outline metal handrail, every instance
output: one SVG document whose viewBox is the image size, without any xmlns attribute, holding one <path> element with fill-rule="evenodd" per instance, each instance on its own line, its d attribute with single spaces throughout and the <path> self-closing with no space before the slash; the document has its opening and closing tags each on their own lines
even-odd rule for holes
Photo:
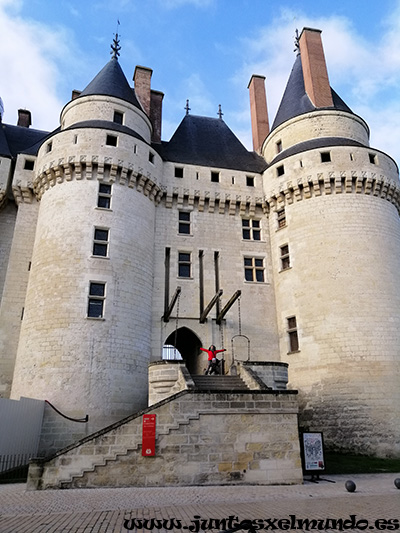
<svg viewBox="0 0 400 533">
<path fill-rule="evenodd" d="M 64 418 L 71 421 L 76 422 L 83 423 L 87 423 L 89 419 L 89 415 L 86 415 L 85 418 L 79 419 L 70 417 L 64 414 L 55 407 L 52 403 L 47 400 L 45 400 L 45 404 L 46 402 L 51 407 L 60 415 Z"/>
</svg>

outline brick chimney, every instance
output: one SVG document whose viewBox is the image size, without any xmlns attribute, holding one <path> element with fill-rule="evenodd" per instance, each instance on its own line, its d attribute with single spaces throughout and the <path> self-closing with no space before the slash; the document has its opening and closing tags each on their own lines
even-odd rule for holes
<svg viewBox="0 0 400 533">
<path fill-rule="evenodd" d="M 156 143 L 161 143 L 161 136 L 162 114 L 162 104 L 164 93 L 155 90 L 151 90 L 150 113 L 150 118 L 153 126 L 153 130 L 152 141 Z"/>
<path fill-rule="evenodd" d="M 267 105 L 265 86 L 265 76 L 253 75 L 248 85 L 250 100 L 251 121 L 252 127 L 253 149 L 260 154 L 262 145 L 269 132 L 269 123 Z"/>
<path fill-rule="evenodd" d="M 23 109 L 19 109 L 18 112 L 18 120 L 17 125 L 23 127 L 28 128 L 32 124 L 31 119 L 31 113 L 29 110 Z"/>
<path fill-rule="evenodd" d="M 305 88 L 306 92 L 314 106 L 318 108 L 327 107 L 332 107 L 333 103 L 331 90 L 328 75 L 324 54 L 320 30 L 308 28 L 303 28 L 302 32 L 299 39 L 299 43 L 303 73 Z"/>
<path fill-rule="evenodd" d="M 136 66 L 133 78 L 134 84 L 135 94 L 142 106 L 147 115 L 150 117 L 151 97 L 151 83 L 152 69 L 146 67 L 140 66 Z"/>
</svg>

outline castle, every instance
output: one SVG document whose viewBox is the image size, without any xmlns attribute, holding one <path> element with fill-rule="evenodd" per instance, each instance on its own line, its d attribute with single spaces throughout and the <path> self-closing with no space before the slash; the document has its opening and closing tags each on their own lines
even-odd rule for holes
<svg viewBox="0 0 400 533">
<path fill-rule="evenodd" d="M 0 397 L 16 399 L 20 396 L 51 401 L 60 411 L 77 418 L 88 415 L 92 432 L 148 406 L 148 365 L 162 358 L 163 346 L 176 346 L 191 374 L 200 374 L 206 363 L 198 348 L 213 344 L 226 347 L 225 371 L 239 359 L 254 362 L 273 361 L 289 364 L 289 387 L 298 390 L 301 427 L 324 432 L 325 444 L 336 450 L 400 457 L 400 286 L 397 279 L 400 268 L 400 190 L 397 165 L 389 155 L 369 146 L 369 126 L 331 89 L 319 30 L 304 28 L 298 40 L 299 50 L 276 116 L 270 128 L 263 75 L 253 75 L 249 84 L 254 151 L 249 152 L 221 119 L 186 114 L 169 142 L 161 140 L 162 93 L 151 88 L 151 69 L 137 66 L 132 90 L 119 64 L 117 41 L 112 58 L 82 92 L 75 91 L 61 112 L 59 128 L 51 133 L 32 129 L 30 111 L 20 110 L 18 126 L 0 123 Z"/>
</svg>

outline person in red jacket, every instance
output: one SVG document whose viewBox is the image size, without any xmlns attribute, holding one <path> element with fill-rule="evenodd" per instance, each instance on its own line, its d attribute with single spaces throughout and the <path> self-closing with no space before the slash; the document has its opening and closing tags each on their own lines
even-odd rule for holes
<svg viewBox="0 0 400 533">
<path fill-rule="evenodd" d="M 203 348 L 200 348 L 201 351 L 207 352 L 208 356 L 208 366 L 205 372 L 206 376 L 211 370 L 213 366 L 216 362 L 216 354 L 222 352 L 226 351 L 226 349 L 222 349 L 218 350 L 216 349 L 215 345 L 211 345 L 208 350 Z"/>
</svg>

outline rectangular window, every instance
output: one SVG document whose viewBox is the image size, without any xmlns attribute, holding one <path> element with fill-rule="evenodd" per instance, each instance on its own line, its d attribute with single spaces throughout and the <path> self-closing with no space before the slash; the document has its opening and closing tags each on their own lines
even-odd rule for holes
<svg viewBox="0 0 400 533">
<path fill-rule="evenodd" d="M 114 111 L 113 122 L 119 124 L 123 125 L 123 117 L 124 117 L 123 113 L 122 113 L 118 111 Z"/>
<path fill-rule="evenodd" d="M 264 260 L 261 258 L 249 257 L 245 257 L 244 262 L 245 280 L 252 282 L 259 282 L 263 283 L 265 281 L 264 272 Z"/>
<path fill-rule="evenodd" d="M 284 165 L 281 165 L 277 167 L 276 172 L 277 170 L 277 175 L 278 177 L 284 175 L 285 171 L 284 170 Z"/>
<path fill-rule="evenodd" d="M 95 228 L 94 234 L 93 251 L 93 255 L 95 256 L 108 257 L 109 233 L 109 229 L 99 228 Z"/>
<path fill-rule="evenodd" d="M 150 163 L 154 164 L 154 153 L 150 152 L 149 151 L 149 156 L 148 158 Z"/>
<path fill-rule="evenodd" d="M 174 172 L 174 176 L 177 178 L 183 178 L 183 171 L 184 171 L 183 167 L 175 167 Z"/>
<path fill-rule="evenodd" d="M 331 160 L 331 156 L 330 152 L 321 152 L 320 154 L 321 158 L 321 162 L 330 162 Z"/>
<path fill-rule="evenodd" d="M 34 168 L 34 160 L 25 159 L 24 168 L 26 170 L 30 170 L 31 172 Z"/>
<path fill-rule="evenodd" d="M 242 219 L 242 233 L 243 239 L 248 240 L 257 240 L 257 241 L 261 240 L 261 234 L 260 221 L 252 219 Z"/>
<path fill-rule="evenodd" d="M 211 171 L 211 182 L 218 183 L 220 179 L 220 174 L 219 172 Z"/>
<path fill-rule="evenodd" d="M 277 211 L 277 221 L 278 229 L 282 228 L 286 226 L 286 219 L 285 208 L 283 208 Z"/>
<path fill-rule="evenodd" d="M 252 176 L 246 176 L 246 185 L 250 187 L 254 187 L 255 185 L 255 178 Z"/>
<path fill-rule="evenodd" d="M 52 142 L 49 142 L 46 146 L 46 150 L 47 152 L 51 152 L 52 150 Z"/>
<path fill-rule="evenodd" d="M 372 153 L 369 153 L 369 162 L 372 164 L 376 164 L 376 155 Z"/>
<path fill-rule="evenodd" d="M 287 328 L 289 348 L 289 352 L 294 352 L 299 351 L 299 345 L 297 327 L 297 323 L 296 318 L 297 317 L 294 316 L 287 318 Z"/>
<path fill-rule="evenodd" d="M 190 278 L 191 276 L 191 253 L 189 252 L 179 252 L 178 255 L 178 276 L 182 278 Z"/>
<path fill-rule="evenodd" d="M 111 185 L 100 183 L 99 186 L 99 191 L 98 196 L 97 207 L 103 208 L 106 209 L 110 209 L 111 199 Z"/>
<path fill-rule="evenodd" d="M 290 266 L 289 245 L 287 244 L 280 247 L 281 270 L 285 270 L 289 268 L 290 268 Z"/>
<path fill-rule="evenodd" d="M 88 308 L 87 312 L 87 316 L 91 318 L 103 318 L 104 313 L 105 293 L 105 283 L 101 282 L 90 282 L 89 289 Z"/>
<path fill-rule="evenodd" d="M 178 230 L 179 234 L 190 234 L 190 212 L 179 212 L 179 228 Z"/>
<path fill-rule="evenodd" d="M 106 145 L 116 147 L 117 145 L 117 136 L 111 135 L 107 135 L 106 138 Z"/>
</svg>

